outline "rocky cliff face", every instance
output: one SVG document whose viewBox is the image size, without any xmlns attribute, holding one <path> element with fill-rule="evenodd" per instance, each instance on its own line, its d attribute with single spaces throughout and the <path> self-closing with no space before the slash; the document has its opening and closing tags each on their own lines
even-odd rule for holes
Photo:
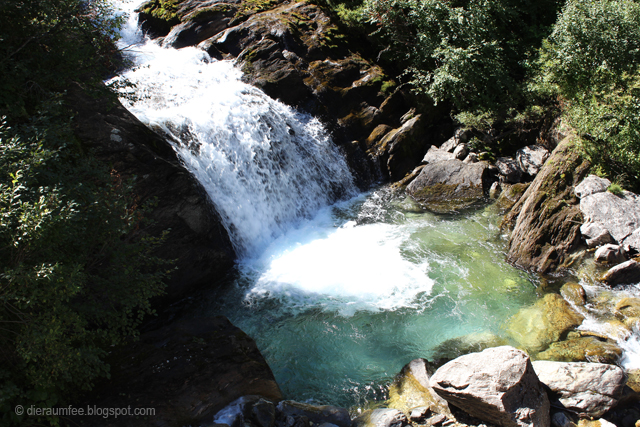
<svg viewBox="0 0 640 427">
<path fill-rule="evenodd" d="M 432 141 L 442 142 L 453 131 L 450 121 L 433 120 L 446 115 L 432 106 L 418 106 L 408 91 L 397 87 L 396 81 L 374 60 L 375 54 L 368 45 L 357 37 L 343 33 L 334 18 L 321 8 L 303 1 L 295 2 L 266 1 L 222 2 L 187 0 L 175 3 L 172 12 L 164 9 L 159 1 L 153 0 L 140 7 L 142 27 L 152 36 L 164 36 L 163 45 L 178 48 L 197 45 L 216 59 L 235 59 L 245 74 L 246 81 L 262 89 L 270 96 L 320 118 L 329 127 L 335 142 L 343 147 L 352 169 L 363 187 L 377 180 L 400 180 L 419 163 Z M 410 123 L 410 131 L 401 127 L 421 112 L 421 119 Z M 406 137 L 394 137 L 398 132 Z"/>
<path fill-rule="evenodd" d="M 94 150 L 97 158 L 109 165 L 115 173 L 126 179 L 134 179 L 134 191 L 140 206 L 153 203 L 147 217 L 154 222 L 138 232 L 139 235 L 160 236 L 164 230 L 169 231 L 167 238 L 155 253 L 161 258 L 176 260 L 176 269 L 169 278 L 164 303 L 169 304 L 190 293 L 197 287 L 214 282 L 226 273 L 234 263 L 235 255 L 227 234 L 202 187 L 180 163 L 174 151 L 167 142 L 144 126 L 113 97 L 98 99 L 88 95 L 79 84 L 69 91 L 68 102 L 76 112 L 74 124 L 76 134 L 82 143 Z"/>
</svg>

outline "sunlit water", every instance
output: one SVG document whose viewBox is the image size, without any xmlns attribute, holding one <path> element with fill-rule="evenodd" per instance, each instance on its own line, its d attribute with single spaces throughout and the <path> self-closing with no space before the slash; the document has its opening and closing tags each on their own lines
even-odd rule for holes
<svg viewBox="0 0 640 427">
<path fill-rule="evenodd" d="M 497 225 L 499 217 L 492 206 L 480 207 L 455 216 L 437 215 L 418 210 L 403 194 L 383 188 L 359 195 L 344 159 L 319 121 L 289 108 L 242 82 L 241 72 L 230 61 L 215 61 L 198 48 L 167 49 L 143 38 L 132 15 L 120 43 L 135 65 L 112 83 L 134 83 L 122 88 L 122 102 L 143 122 L 169 140 L 185 165 L 202 183 L 228 231 L 239 258 L 234 278 L 218 286 L 196 315 L 223 314 L 255 339 L 287 398 L 351 406 L 384 398 L 386 386 L 404 365 L 415 357 L 449 357 L 447 341 L 471 334 L 478 336 L 503 335 L 505 321 L 521 308 L 534 303 L 537 297 L 536 278 L 504 263 L 505 241 Z M 621 363 L 628 367 L 639 367 L 640 343 L 635 335 L 620 336 L 617 331 L 606 332 L 626 351 Z M 604 329 L 603 314 L 587 307 L 584 329 Z M 588 292 L 599 295 L 604 289 L 585 283 Z M 137 2 L 124 2 L 123 10 L 132 12 Z"/>
</svg>

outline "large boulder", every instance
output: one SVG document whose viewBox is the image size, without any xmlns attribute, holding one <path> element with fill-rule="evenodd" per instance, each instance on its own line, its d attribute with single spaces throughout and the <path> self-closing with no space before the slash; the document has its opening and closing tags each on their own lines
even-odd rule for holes
<svg viewBox="0 0 640 427">
<path fill-rule="evenodd" d="M 526 353 L 509 346 L 488 348 L 480 353 L 472 353 L 458 358 L 444 365 L 435 372 L 431 379 L 431 384 L 435 391 L 450 403 L 471 415 L 489 423 L 506 427 L 527 426 L 550 426 L 549 401 Z"/>
<path fill-rule="evenodd" d="M 581 198 L 580 207 L 585 219 L 585 224 L 581 229 L 586 239 L 594 239 L 606 230 L 616 243 L 624 246 L 628 245 L 636 251 L 640 250 L 640 203 L 640 199 L 637 195 L 626 191 L 621 195 L 616 195 L 610 192 L 605 191 L 590 194 Z"/>
<path fill-rule="evenodd" d="M 439 212 L 446 212 L 470 206 L 483 197 L 490 187 L 491 173 L 488 164 L 484 162 L 468 164 L 456 159 L 427 164 L 416 178 L 407 187 L 408 194 L 415 200 L 429 209 Z"/>
<path fill-rule="evenodd" d="M 107 418 L 95 417 L 79 417 L 74 420 L 78 425 L 96 427 L 104 426 L 181 425 L 187 420 L 194 423 L 211 421 L 214 415 L 238 398 L 248 395 L 260 395 L 266 402 L 260 403 L 262 419 L 269 418 L 269 401 L 275 402 L 282 399 L 282 394 L 269 367 L 252 339 L 222 316 L 179 322 L 141 335 L 140 340 L 123 347 L 114 349 L 107 360 L 111 366 L 111 378 L 97 383 L 95 389 L 83 404 L 93 406 L 119 408 L 125 407 L 155 408 L 155 415 L 142 420 L 132 417 Z"/>
<path fill-rule="evenodd" d="M 640 282 L 640 263 L 633 259 L 630 260 L 617 265 L 609 269 L 602 278 L 602 281 L 610 286 L 614 286 L 622 284 L 631 284 Z"/>
<path fill-rule="evenodd" d="M 428 361 L 424 359 L 414 359 L 404 367 L 396 377 L 394 382 L 389 389 L 389 397 L 387 401 L 387 406 L 401 411 L 410 414 L 413 409 L 418 408 L 429 408 L 430 412 L 444 415 L 448 417 L 453 417 L 446 401 L 435 392 L 431 386 L 430 381 L 430 366 Z"/>
<path fill-rule="evenodd" d="M 600 417 L 617 403 L 622 393 L 625 383 L 625 373 L 620 367 L 608 364 L 577 362 L 573 363 L 546 361 L 534 361 L 533 366 L 541 382 L 551 389 L 557 397 L 560 404 L 568 410 L 575 412 L 584 417 Z"/>
<path fill-rule="evenodd" d="M 522 268 L 544 273 L 568 267 L 573 261 L 572 253 L 580 246 L 581 236 L 579 228 L 582 223 L 582 214 L 578 206 L 578 201 L 573 192 L 574 186 L 579 184 L 590 168 L 589 162 L 581 157 L 572 137 L 567 137 L 559 144 L 520 200 L 516 203 L 505 217 L 503 224 L 504 228 L 512 228 L 507 257 L 508 261 Z"/>
<path fill-rule="evenodd" d="M 552 343 L 547 350 L 541 352 L 536 355 L 536 359 L 564 362 L 587 362 L 615 364 L 622 354 L 622 350 L 613 342 L 595 337 L 589 336 L 582 337 L 578 336 L 562 341 Z"/>
<path fill-rule="evenodd" d="M 605 192 L 612 183 L 607 179 L 599 177 L 596 175 L 588 175 L 580 184 L 575 187 L 574 192 L 578 198 L 582 199 L 593 194 Z"/>
<path fill-rule="evenodd" d="M 570 331 L 580 325 L 585 318 L 578 313 L 558 294 L 547 294 L 532 306 L 523 308 L 508 321 L 506 329 L 508 335 L 518 343 L 519 347 L 524 349 L 530 353 L 536 353 L 545 349 L 552 343 L 558 341 Z"/>
<path fill-rule="evenodd" d="M 606 244 L 597 249 L 594 255 L 595 260 L 599 262 L 611 264 L 618 264 L 626 261 L 625 252 L 624 248 L 620 245 Z"/>
</svg>

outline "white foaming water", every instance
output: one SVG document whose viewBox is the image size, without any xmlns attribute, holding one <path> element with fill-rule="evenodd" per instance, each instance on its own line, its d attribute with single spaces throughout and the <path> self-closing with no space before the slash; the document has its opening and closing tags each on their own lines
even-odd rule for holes
<svg viewBox="0 0 640 427">
<path fill-rule="evenodd" d="M 168 138 L 183 162 L 204 187 L 222 218 L 237 253 L 241 256 L 257 256 L 275 239 L 302 219 L 311 217 L 321 208 L 341 198 L 355 195 L 357 191 L 345 160 L 317 119 L 297 112 L 241 81 L 242 74 L 230 61 L 214 61 L 203 51 L 196 48 L 164 49 L 151 41 L 137 47 L 137 67 L 121 76 L 136 86 L 129 94 L 136 98 L 128 107 L 142 122 Z"/>
</svg>

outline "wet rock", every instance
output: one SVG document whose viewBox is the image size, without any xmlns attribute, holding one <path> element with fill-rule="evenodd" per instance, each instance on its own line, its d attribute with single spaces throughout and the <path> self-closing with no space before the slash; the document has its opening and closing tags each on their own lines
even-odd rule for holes
<svg viewBox="0 0 640 427">
<path fill-rule="evenodd" d="M 534 176 L 538 174 L 550 154 L 548 150 L 544 147 L 539 145 L 531 145 L 517 151 L 516 154 L 516 161 L 521 171 L 529 175 Z"/>
<path fill-rule="evenodd" d="M 555 412 L 551 418 L 552 425 L 555 427 L 575 427 L 575 424 L 567 414 L 563 412 Z"/>
<path fill-rule="evenodd" d="M 640 318 L 640 298 L 629 297 L 625 297 L 616 303 L 614 313 L 618 318 L 623 319 L 631 318 L 635 319 Z"/>
<path fill-rule="evenodd" d="M 277 407 L 279 413 L 286 417 L 305 417 L 311 422 L 315 424 L 329 423 L 337 425 L 339 427 L 349 427 L 352 423 L 348 412 L 346 409 L 328 405 L 319 406 L 287 400 L 279 403 Z"/>
<path fill-rule="evenodd" d="M 501 186 L 498 180 L 491 185 L 491 186 L 489 190 L 489 197 L 492 199 L 496 199 L 499 197 L 501 190 Z"/>
<path fill-rule="evenodd" d="M 605 192 L 612 183 L 607 179 L 599 177 L 595 175 L 588 175 L 580 184 L 575 187 L 574 192 L 577 197 L 581 199 L 585 197 L 593 194 Z"/>
<path fill-rule="evenodd" d="M 429 366 L 429 362 L 425 359 L 415 359 L 403 367 L 389 390 L 388 406 L 406 413 L 410 413 L 415 408 L 421 408 L 425 407 L 429 408 L 431 412 L 452 416 L 447 402 L 435 392 L 431 386 L 429 377 L 431 373 Z"/>
<path fill-rule="evenodd" d="M 458 160 L 450 160 L 442 162 L 434 163 L 425 166 L 418 177 L 411 182 L 407 189 L 408 194 L 414 199 L 429 209 L 441 212 L 451 211 L 469 206 L 482 198 L 490 186 L 490 175 L 487 163 L 466 164 Z"/>
<path fill-rule="evenodd" d="M 487 349 L 482 352 L 469 354 L 458 358 L 439 368 L 431 379 L 432 388 L 449 402 L 471 415 L 484 421 L 502 426 L 550 426 L 549 401 L 534 371 L 528 356 L 524 352 L 508 346 Z"/>
<path fill-rule="evenodd" d="M 617 245 L 609 244 L 605 244 L 599 248 L 595 253 L 594 257 L 597 262 L 612 264 L 618 264 L 626 261 L 625 252 L 621 245 Z"/>
<path fill-rule="evenodd" d="M 616 364 L 622 354 L 622 350 L 614 343 L 610 341 L 587 336 L 583 337 L 573 338 L 558 342 L 552 343 L 548 349 L 536 355 L 536 359 L 564 362 L 586 362 Z"/>
<path fill-rule="evenodd" d="M 455 149 L 453 153 L 454 157 L 455 158 L 459 160 L 464 160 L 468 154 L 469 153 L 469 149 L 466 144 L 459 144 Z"/>
<path fill-rule="evenodd" d="M 366 411 L 361 415 L 353 420 L 353 427 L 402 427 L 409 424 L 407 417 L 401 411 L 394 409 L 381 408 L 377 409 Z"/>
<path fill-rule="evenodd" d="M 580 227 L 580 231 L 585 240 L 588 247 L 592 248 L 615 242 L 608 229 L 601 223 L 587 222 Z"/>
<path fill-rule="evenodd" d="M 251 399 L 250 411 L 256 410 L 252 418 L 269 425 L 271 417 L 271 403 L 281 399 L 282 395 L 269 367 L 252 339 L 222 316 L 177 322 L 164 328 L 142 334 L 139 340 L 114 350 L 107 360 L 111 367 L 111 379 L 97 383 L 95 389 L 83 404 L 101 407 L 126 407 L 134 402 L 137 407 L 156 407 L 156 414 L 145 422 L 135 417 L 122 417 L 117 419 L 117 427 L 136 427 L 141 424 L 150 425 L 181 425 L 185 419 L 195 422 L 210 422 L 215 414 L 240 397 L 250 395 L 260 395 Z M 113 426 L 114 419 L 103 419 L 96 417 L 79 417 L 74 425 L 91 426 Z"/>
<path fill-rule="evenodd" d="M 267 400 L 260 396 L 248 395 L 239 398 L 214 415 L 213 422 L 217 424 L 225 424 L 230 427 L 242 427 L 249 425 L 259 427 L 273 427 L 276 417 L 276 408 L 273 402 Z"/>
<path fill-rule="evenodd" d="M 581 241 L 579 226 L 583 223 L 583 217 L 578 205 L 578 200 L 573 193 L 573 187 L 582 181 L 590 166 L 589 162 L 582 158 L 575 146 L 574 138 L 568 137 L 559 144 L 520 200 L 516 203 L 503 219 L 503 228 L 513 229 L 509 240 L 507 257 L 508 261 L 522 268 L 543 273 L 568 268 L 574 260 L 572 253 L 579 248 Z"/>
<path fill-rule="evenodd" d="M 640 263 L 639 263 L 633 259 L 617 265 L 609 269 L 602 278 L 603 282 L 610 286 L 614 286 L 622 284 L 640 283 Z"/>
<path fill-rule="evenodd" d="M 563 285 L 560 291 L 561 296 L 568 302 L 576 306 L 584 306 L 586 302 L 586 294 L 584 289 L 580 284 L 570 282 Z"/>
<path fill-rule="evenodd" d="M 522 175 L 522 170 L 520 169 L 516 160 L 510 157 L 501 157 L 496 160 L 496 166 L 498 167 L 500 174 L 505 182 L 510 183 L 516 183 L 520 182 Z"/>
<path fill-rule="evenodd" d="M 580 325 L 584 318 L 571 307 L 559 294 L 547 294 L 532 306 L 522 309 L 507 322 L 506 333 L 518 343 L 519 347 L 524 349 L 531 354 L 539 352 L 545 349 L 552 343 L 560 340 L 567 332 Z"/>
<path fill-rule="evenodd" d="M 617 403 L 625 384 L 625 375 L 623 370 L 617 366 L 607 364 L 576 362 L 572 363 L 545 361 L 534 361 L 533 366 L 541 382 L 551 389 L 558 398 L 560 404 L 568 410 L 575 412 L 583 417 L 600 417 Z"/>
<path fill-rule="evenodd" d="M 459 337 L 449 339 L 441 343 L 433 349 L 433 354 L 442 359 L 453 359 L 468 353 L 479 352 L 488 348 L 501 346 L 506 344 L 506 340 L 490 332 L 479 332 L 469 334 Z"/>
<path fill-rule="evenodd" d="M 598 192 L 582 198 L 580 201 L 580 209 L 584 215 L 586 224 L 591 223 L 597 224 L 598 235 L 602 233 L 602 228 L 607 230 L 615 242 L 621 245 L 628 245 L 636 250 L 640 249 L 640 245 L 638 245 L 634 238 L 630 239 L 634 232 L 640 228 L 640 199 L 635 194 L 625 191 L 621 197 L 608 192 Z M 596 232 L 588 230 L 585 228 L 582 233 L 589 239 L 596 239 Z"/>
</svg>

